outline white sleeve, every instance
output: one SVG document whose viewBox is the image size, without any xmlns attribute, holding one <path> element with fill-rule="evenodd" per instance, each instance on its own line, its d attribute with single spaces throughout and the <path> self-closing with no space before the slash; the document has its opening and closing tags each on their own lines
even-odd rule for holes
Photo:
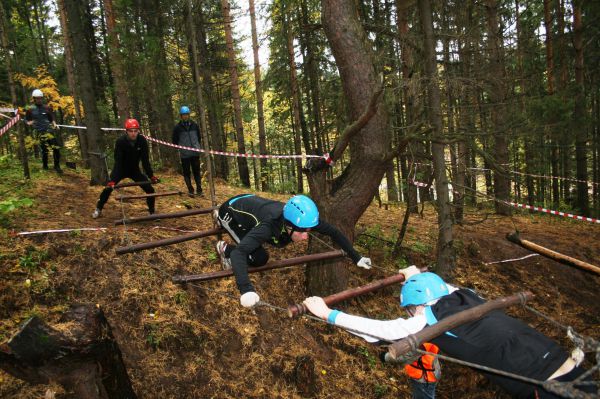
<svg viewBox="0 0 600 399">
<path fill-rule="evenodd" d="M 346 329 L 350 332 L 361 337 L 369 342 L 375 342 L 383 340 L 391 341 L 398 340 L 422 330 L 426 325 L 426 319 L 424 315 L 419 315 L 406 319 L 400 318 L 393 320 L 376 320 L 347 314 L 340 312 L 335 319 L 335 325 Z"/>
</svg>

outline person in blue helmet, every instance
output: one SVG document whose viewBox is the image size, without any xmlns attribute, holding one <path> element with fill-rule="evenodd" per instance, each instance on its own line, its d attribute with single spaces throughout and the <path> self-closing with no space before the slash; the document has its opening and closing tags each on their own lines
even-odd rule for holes
<svg viewBox="0 0 600 399">
<path fill-rule="evenodd" d="M 195 122 L 190 119 L 190 111 L 189 107 L 184 105 L 179 109 L 181 121 L 174 127 L 172 135 L 172 143 L 181 146 L 198 149 L 202 149 L 202 141 L 199 127 Z M 184 180 L 190 196 L 194 196 L 194 190 L 191 179 L 192 173 L 196 184 L 196 195 L 201 196 L 203 193 L 201 182 L 200 159 L 200 152 L 186 149 L 179 149 L 180 156 Z"/>
<path fill-rule="evenodd" d="M 229 244 L 221 240 L 215 245 L 224 269 L 233 269 L 237 286 L 241 294 L 240 303 L 245 307 L 252 307 L 260 300 L 248 276 L 248 267 L 257 267 L 266 264 L 270 256 L 263 246 L 266 242 L 280 249 L 291 243 L 307 240 L 309 231 L 314 231 L 328 236 L 345 251 L 355 264 L 366 269 L 371 268 L 371 259 L 360 256 L 351 243 L 338 229 L 319 218 L 319 212 L 316 205 L 308 196 L 296 195 L 285 203 L 260 197 L 253 194 L 242 194 L 231 198 L 223 203 L 215 213 L 215 218 L 237 244 Z"/>
<path fill-rule="evenodd" d="M 583 359 L 583 352 L 577 348 L 570 354 L 552 340 L 523 322 L 507 315 L 501 311 L 494 311 L 475 321 L 463 324 L 431 340 L 442 353 L 458 359 L 541 381 L 573 382 L 586 371 L 579 365 Z M 405 308 L 411 317 L 392 320 L 375 320 L 347 314 L 329 308 L 321 297 L 309 297 L 303 302 L 310 312 L 332 324 L 345 328 L 372 343 L 381 340 L 392 341 L 401 339 L 454 314 L 482 304 L 486 301 L 471 290 L 456 287 L 447 283 L 437 275 L 429 272 L 421 273 L 418 268 L 412 266 L 401 271 L 406 277 L 401 293 L 401 306 Z M 489 372 L 481 372 L 515 398 L 538 399 L 556 399 L 560 397 L 536 385 L 530 384 Z M 592 385 L 578 385 L 578 390 L 588 393 L 597 393 L 597 387 Z"/>
</svg>

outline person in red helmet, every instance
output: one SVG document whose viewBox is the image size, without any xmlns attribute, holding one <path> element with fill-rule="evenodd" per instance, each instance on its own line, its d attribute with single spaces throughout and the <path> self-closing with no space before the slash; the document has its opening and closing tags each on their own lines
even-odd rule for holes
<svg viewBox="0 0 600 399">
<path fill-rule="evenodd" d="M 102 192 L 92 216 L 95 219 L 101 216 L 103 207 L 108 200 L 112 192 L 115 185 L 124 178 L 129 178 L 137 182 L 150 180 L 154 183 L 158 182 L 158 178 L 154 174 L 149 159 L 149 149 L 147 140 L 140 134 L 140 125 L 136 119 L 126 119 L 125 126 L 126 133 L 116 140 L 114 154 L 114 166 L 110 175 L 110 180 Z M 155 198 L 151 197 L 146 199 L 150 215 L 155 212 Z M 156 192 L 150 184 L 145 184 L 140 186 L 147 194 Z M 140 160 L 146 175 L 140 171 L 139 166 Z"/>
</svg>

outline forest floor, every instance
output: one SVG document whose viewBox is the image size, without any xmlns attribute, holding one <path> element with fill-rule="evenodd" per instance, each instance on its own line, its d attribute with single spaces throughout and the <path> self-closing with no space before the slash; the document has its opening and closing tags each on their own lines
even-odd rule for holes
<svg viewBox="0 0 600 399">
<path fill-rule="evenodd" d="M 101 188 L 89 186 L 86 172 L 68 170 L 61 176 L 34 167 L 31 183 L 20 182 L 17 164 L 5 160 L 0 170 L 0 191 L 2 199 L 23 206 L 0 216 L 0 339 L 3 343 L 32 315 L 40 316 L 51 325 L 73 303 L 99 304 L 104 311 L 120 347 L 135 391 L 142 398 L 345 398 L 409 398 L 409 384 L 400 367 L 381 364 L 378 359 L 378 348 L 344 331 L 308 318 L 289 319 L 285 312 L 272 308 L 244 309 L 240 305 L 233 278 L 184 287 L 170 282 L 169 275 L 220 270 L 213 237 L 121 256 L 115 255 L 115 248 L 181 234 L 164 228 L 201 230 L 213 227 L 207 214 L 115 228 L 113 220 L 146 214 L 145 201 L 120 204 L 114 192 L 99 220 L 90 218 Z M 454 228 L 457 262 L 454 284 L 474 288 L 486 298 L 506 296 L 528 289 L 535 294 L 532 306 L 585 335 L 600 339 L 600 277 L 538 256 L 515 262 L 489 265 L 483 263 L 528 255 L 528 251 L 508 242 L 504 236 L 518 228 L 522 238 L 597 265 L 600 258 L 600 226 L 547 215 L 520 213 L 512 217 L 499 217 L 486 207 L 467 210 L 466 224 Z M 434 265 L 437 230 L 435 209 L 427 205 L 422 216 L 412 216 L 404 244 L 404 259 L 391 259 L 389 242 L 394 241 L 404 213 L 404 206 L 378 207 L 375 201 L 358 223 L 356 247 L 382 269 L 363 270 L 347 262 L 352 274 L 350 286 L 362 285 L 395 273 L 400 264 Z M 262 300 L 282 308 L 304 299 L 304 267 L 291 268 L 251 275 Z M 504 394 L 473 370 L 445 362 L 438 390 L 438 398 L 505 398 Z M 337 307 L 351 313 L 377 318 L 396 318 L 404 315 L 398 305 L 398 286 L 352 300 Z M 0 371 L 0 398 L 39 398 L 54 391 L 56 398 L 73 397 L 57 386 L 32 386 Z M 508 311 L 560 342 L 566 349 L 572 347 L 564 332 L 520 307 Z M 157 213 L 210 206 L 210 199 L 174 196 L 157 199 Z M 19 236 L 10 232 L 74 227 L 107 227 L 105 231 Z M 157 192 L 184 187 L 182 179 L 174 173 L 161 173 Z M 269 249 L 273 260 L 304 254 L 305 244 L 295 244 L 283 250 Z M 244 189 L 218 184 L 216 188 L 219 203 Z M 315 383 L 306 385 L 299 376 L 314 365 Z M 286 195 L 264 194 L 269 197 L 285 201 Z M 141 193 L 141 189 L 132 186 L 127 193 Z M 34 203 L 20 202 L 29 197 Z"/>
</svg>

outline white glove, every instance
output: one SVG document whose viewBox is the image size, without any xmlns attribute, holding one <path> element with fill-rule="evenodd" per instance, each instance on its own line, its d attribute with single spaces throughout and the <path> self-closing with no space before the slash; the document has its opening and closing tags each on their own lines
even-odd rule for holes
<svg viewBox="0 0 600 399">
<path fill-rule="evenodd" d="M 305 299 L 303 303 L 310 312 L 314 315 L 324 320 L 326 320 L 329 315 L 331 310 L 326 304 L 322 298 L 317 296 L 313 296 Z"/>
<path fill-rule="evenodd" d="M 370 258 L 363 257 L 357 262 L 357 266 L 358 266 L 365 269 L 369 269 L 372 267 L 371 260 Z"/>
<path fill-rule="evenodd" d="M 409 279 L 413 276 L 420 273 L 420 269 L 414 265 L 413 265 L 406 268 L 402 269 L 399 270 L 399 273 L 404 275 L 405 277 L 405 281 Z"/>
<path fill-rule="evenodd" d="M 240 298 L 240 302 L 243 307 L 247 307 L 247 308 L 255 306 L 260 300 L 259 295 L 255 292 L 251 291 L 243 294 Z"/>
</svg>

